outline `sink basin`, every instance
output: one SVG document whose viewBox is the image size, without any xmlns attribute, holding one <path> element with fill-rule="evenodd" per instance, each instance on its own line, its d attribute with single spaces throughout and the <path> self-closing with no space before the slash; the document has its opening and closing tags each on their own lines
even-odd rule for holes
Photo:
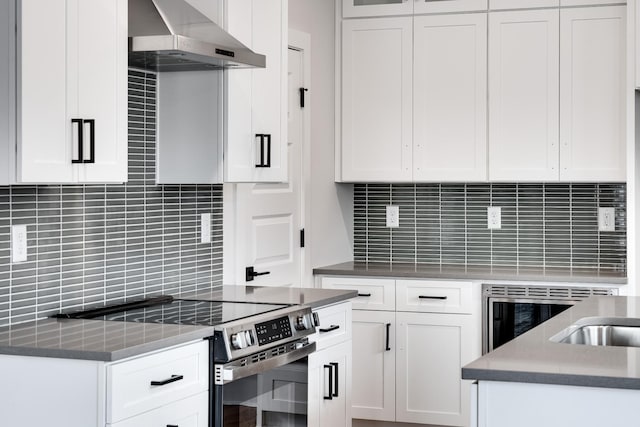
<svg viewBox="0 0 640 427">
<path fill-rule="evenodd" d="M 560 343 L 585 345 L 604 346 L 640 347 L 640 319 L 624 318 L 584 318 L 549 339 L 552 341 Z"/>
</svg>

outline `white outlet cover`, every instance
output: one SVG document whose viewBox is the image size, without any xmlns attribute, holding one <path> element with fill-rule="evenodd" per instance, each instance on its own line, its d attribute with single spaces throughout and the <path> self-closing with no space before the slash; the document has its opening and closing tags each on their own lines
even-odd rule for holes
<svg viewBox="0 0 640 427">
<path fill-rule="evenodd" d="M 391 206 L 386 206 L 386 226 L 390 228 L 398 228 L 399 226 L 399 206 L 389 205 Z"/>
<path fill-rule="evenodd" d="M 609 207 L 598 207 L 598 230 L 602 232 L 611 232 L 615 231 L 615 208 Z"/>
<path fill-rule="evenodd" d="M 11 229 L 11 258 L 13 263 L 18 263 L 22 262 L 27 261 L 28 254 L 27 247 L 27 225 L 14 225 Z"/>
<path fill-rule="evenodd" d="M 211 243 L 211 214 L 207 213 L 203 213 L 201 216 L 201 243 L 205 244 L 207 243 Z"/>
<path fill-rule="evenodd" d="M 501 207 L 487 207 L 487 228 L 490 229 L 497 230 L 501 229 Z"/>
</svg>

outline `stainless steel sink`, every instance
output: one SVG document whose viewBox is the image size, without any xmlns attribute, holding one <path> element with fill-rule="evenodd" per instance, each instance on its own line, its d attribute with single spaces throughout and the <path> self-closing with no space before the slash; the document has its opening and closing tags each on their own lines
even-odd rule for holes
<svg viewBox="0 0 640 427">
<path fill-rule="evenodd" d="M 640 319 L 624 318 L 583 318 L 577 322 L 549 339 L 557 343 L 576 344 L 598 346 L 640 347 Z"/>
</svg>

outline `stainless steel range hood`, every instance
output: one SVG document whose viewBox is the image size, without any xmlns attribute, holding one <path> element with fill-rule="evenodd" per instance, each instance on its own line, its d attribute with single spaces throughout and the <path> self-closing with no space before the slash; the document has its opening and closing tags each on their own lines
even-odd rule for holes
<svg viewBox="0 0 640 427">
<path fill-rule="evenodd" d="M 240 42 L 184 0 L 129 0 L 129 65 L 149 70 L 160 71 L 189 71 L 234 68 L 264 68 L 266 64 L 266 56 L 255 53 Z"/>
</svg>

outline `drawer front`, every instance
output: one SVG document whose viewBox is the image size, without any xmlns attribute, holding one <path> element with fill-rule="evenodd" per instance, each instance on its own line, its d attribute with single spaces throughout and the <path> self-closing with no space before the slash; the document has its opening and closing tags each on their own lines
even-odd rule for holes
<svg viewBox="0 0 640 427">
<path fill-rule="evenodd" d="M 318 350 L 324 348 L 326 348 L 352 339 L 352 332 L 351 302 L 346 302 L 330 306 L 320 308 L 313 311 L 320 323 L 317 327 L 317 331 L 315 335 L 316 346 Z"/>
<path fill-rule="evenodd" d="M 327 277 L 322 279 L 322 288 L 350 290 L 356 290 L 359 296 L 352 300 L 353 305 L 353 309 L 378 310 L 395 310 L 395 280 L 389 279 L 340 278 L 331 277 Z"/>
<path fill-rule="evenodd" d="M 454 313 L 467 314 L 472 313 L 472 282 L 435 281 L 399 280 L 396 285 L 397 289 L 397 311 L 429 312 L 436 313 Z"/>
<path fill-rule="evenodd" d="M 208 392 L 204 392 L 195 396 L 175 402 L 162 407 L 128 419 L 114 424 L 108 424 L 108 427 L 159 427 L 168 426 L 191 427 L 208 427 Z"/>
<path fill-rule="evenodd" d="M 208 341 L 202 341 L 107 366 L 107 423 L 114 423 L 139 414 L 208 390 Z"/>
</svg>

